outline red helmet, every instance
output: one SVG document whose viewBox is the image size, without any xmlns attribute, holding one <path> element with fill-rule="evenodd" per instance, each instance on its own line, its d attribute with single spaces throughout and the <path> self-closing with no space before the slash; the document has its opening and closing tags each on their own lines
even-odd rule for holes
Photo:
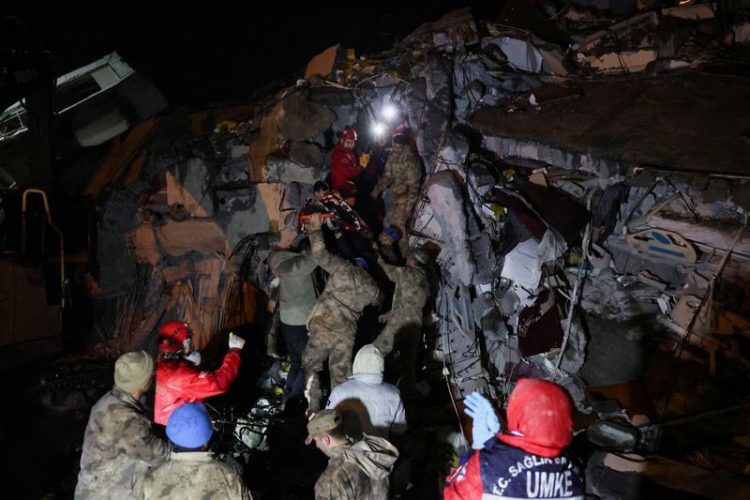
<svg viewBox="0 0 750 500">
<path fill-rule="evenodd" d="M 350 139 L 356 141 L 358 137 L 356 129 L 352 127 L 346 127 L 342 133 L 341 136 L 341 140 L 342 142 L 348 139 Z"/>
<path fill-rule="evenodd" d="M 158 332 L 159 348 L 159 352 L 169 352 L 176 353 L 182 350 L 184 341 L 192 337 L 192 330 L 187 323 L 180 321 L 170 321 L 161 325 Z"/>
</svg>

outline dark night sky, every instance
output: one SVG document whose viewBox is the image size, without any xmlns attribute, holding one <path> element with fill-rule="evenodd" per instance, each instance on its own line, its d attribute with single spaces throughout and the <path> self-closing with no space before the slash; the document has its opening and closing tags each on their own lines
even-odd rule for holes
<svg viewBox="0 0 750 500">
<path fill-rule="evenodd" d="M 239 99 L 249 96 L 255 88 L 275 79 L 290 77 L 295 70 L 303 69 L 310 57 L 331 45 L 339 42 L 358 49 L 358 53 L 390 46 L 395 39 L 406 35 L 422 22 L 437 19 L 442 13 L 471 4 L 480 15 L 490 15 L 502 2 L 455 0 L 423 0 L 407 2 L 402 0 L 295 2 L 286 0 L 264 1 L 204 1 L 193 4 L 153 0 L 149 2 L 118 2 L 103 0 L 83 6 L 64 1 L 41 9 L 27 7 L 4 9 L 20 16 L 29 24 L 36 37 L 54 52 L 56 74 L 61 74 L 93 61 L 116 49 L 127 63 L 154 81 L 173 105 L 190 104 L 198 106 L 217 101 Z"/>
</svg>

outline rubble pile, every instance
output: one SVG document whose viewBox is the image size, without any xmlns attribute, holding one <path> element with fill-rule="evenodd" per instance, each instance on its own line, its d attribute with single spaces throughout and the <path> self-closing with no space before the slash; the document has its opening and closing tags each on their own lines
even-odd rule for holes
<svg viewBox="0 0 750 500">
<path fill-rule="evenodd" d="M 456 398 L 475 389 L 501 397 L 520 375 L 554 379 L 567 388 L 580 410 L 588 411 L 582 370 L 587 360 L 590 317 L 612 322 L 615 334 L 634 342 L 661 332 L 704 349 L 712 372 L 720 356 L 738 357 L 750 330 L 740 313 L 745 306 L 750 238 L 745 231 L 750 189 L 747 176 L 630 160 L 627 155 L 542 141 L 529 135 L 497 131 L 522 116 L 564 115 L 567 106 L 584 98 L 599 84 L 634 78 L 680 77 L 721 57 L 723 43 L 746 43 L 745 24 L 731 25 L 732 39 L 721 39 L 715 10 L 707 4 L 643 11 L 624 19 L 572 2 L 541 2 L 548 30 L 538 32 L 503 22 L 479 21 L 465 8 L 423 25 L 387 52 L 359 57 L 337 45 L 311 59 L 302 80 L 244 106 L 221 106 L 199 113 L 179 112 L 144 122 L 113 148 L 87 190 L 99 203 L 97 254 L 101 268 L 92 285 L 101 315 L 118 315 L 105 335 L 127 348 L 148 344 L 158 322 L 179 318 L 192 324 L 199 349 L 215 331 L 252 321 L 257 294 L 267 290 L 268 278 L 262 264 L 269 249 L 288 245 L 297 234 L 297 213 L 311 194 L 313 182 L 326 178 L 335 134 L 351 124 L 359 128 L 365 145 L 377 139 L 368 131 L 383 120 L 383 107 L 396 104 L 411 132 L 425 170 L 420 197 L 408 227 L 409 245 L 433 249 L 441 272 L 431 325 L 435 333 L 433 356 L 456 389 Z"/>
</svg>

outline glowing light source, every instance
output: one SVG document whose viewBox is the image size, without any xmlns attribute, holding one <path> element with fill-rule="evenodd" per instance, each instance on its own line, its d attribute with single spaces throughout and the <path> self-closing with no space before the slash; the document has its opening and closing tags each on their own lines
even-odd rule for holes
<svg viewBox="0 0 750 500">
<path fill-rule="evenodd" d="M 371 130 L 372 134 L 376 137 L 380 137 L 384 135 L 387 129 L 386 125 L 380 122 L 376 122 L 372 124 Z"/>
<path fill-rule="evenodd" d="M 391 103 L 386 103 L 382 109 L 382 114 L 383 118 L 387 121 L 392 121 L 397 118 L 398 114 L 398 110 L 397 106 Z"/>
</svg>

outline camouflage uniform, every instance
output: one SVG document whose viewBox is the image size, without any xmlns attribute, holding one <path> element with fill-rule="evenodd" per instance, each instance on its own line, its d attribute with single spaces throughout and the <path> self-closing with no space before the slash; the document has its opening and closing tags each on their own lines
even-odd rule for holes
<svg viewBox="0 0 750 500">
<path fill-rule="evenodd" d="M 365 434 L 362 440 L 352 445 L 343 445 L 331 449 L 328 466 L 315 484 L 315 500 L 380 500 L 388 498 L 389 482 L 389 476 L 398 457 L 398 451 L 392 444 L 383 438 L 371 436 Z"/>
<path fill-rule="evenodd" d="M 139 482 L 136 488 L 135 498 L 143 500 L 169 498 L 192 499 L 252 499 L 252 495 L 243 483 L 239 472 L 229 465 L 213 457 L 210 452 L 190 452 L 172 453 L 170 460 L 145 475 Z"/>
<path fill-rule="evenodd" d="M 422 175 L 421 166 L 415 153 L 411 147 L 405 145 L 400 152 L 392 152 L 389 157 L 384 169 L 384 173 L 372 191 L 372 196 L 377 197 L 389 186 L 394 196 L 391 204 L 387 206 L 383 226 L 391 225 L 396 226 L 401 230 L 404 236 L 399 243 L 403 253 L 408 247 L 408 238 L 406 234 L 406 224 L 410 217 L 419 195 L 420 185 Z"/>
<path fill-rule="evenodd" d="M 319 375 L 323 368 L 323 363 L 328 359 L 332 387 L 345 381 L 351 372 L 352 354 L 358 320 L 366 306 L 378 304 L 381 299 L 381 294 L 375 282 L 365 270 L 337 256 L 331 255 L 326 249 L 321 230 L 315 230 L 309 234 L 313 255 L 317 262 L 329 275 L 324 291 L 318 298 L 308 319 L 307 326 L 309 333 L 309 339 L 302 358 L 302 363 L 306 376 L 305 393 L 311 411 L 317 411 L 320 407 L 321 393 Z"/>
<path fill-rule="evenodd" d="M 143 407 L 129 394 L 115 386 L 112 390 L 101 398 L 92 409 L 85 433 L 81 461 L 81 467 L 75 492 L 75 499 L 90 499 L 99 498 L 114 499 L 131 497 L 135 481 L 150 468 L 159 465 L 168 459 L 170 447 L 167 443 L 151 433 L 151 421 L 145 416 Z"/>
<path fill-rule="evenodd" d="M 423 267 L 397 266 L 388 264 L 380 257 L 379 263 L 389 279 L 395 283 L 395 287 L 392 306 L 386 326 L 373 343 L 385 357 L 391 352 L 395 344 L 400 354 L 400 362 L 403 378 L 401 388 L 406 398 L 414 396 L 416 381 L 416 351 L 421 339 L 423 310 L 429 294 L 429 285 L 426 271 Z"/>
</svg>

